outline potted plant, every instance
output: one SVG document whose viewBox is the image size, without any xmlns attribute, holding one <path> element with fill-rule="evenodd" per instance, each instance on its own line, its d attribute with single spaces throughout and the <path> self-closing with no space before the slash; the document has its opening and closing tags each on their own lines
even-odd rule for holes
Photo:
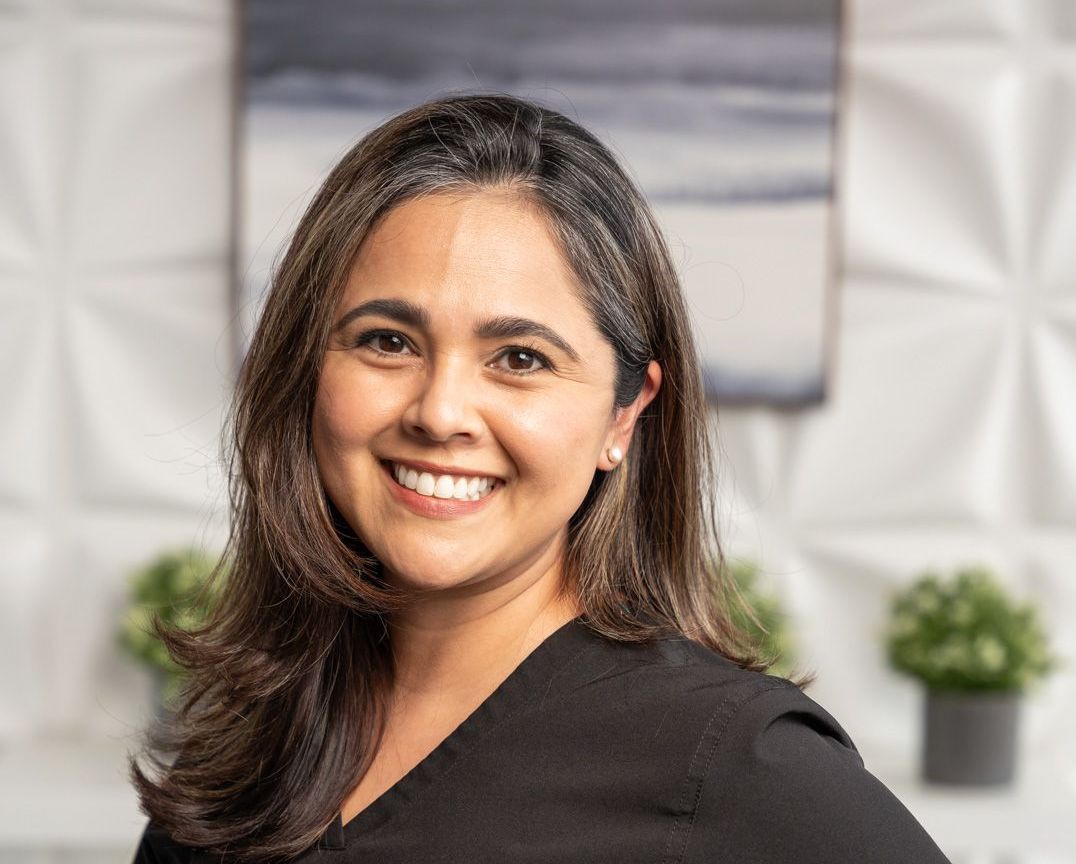
<svg viewBox="0 0 1076 864">
<path fill-rule="evenodd" d="M 764 655 L 775 659 L 767 674 L 788 678 L 794 672 L 794 650 L 786 616 L 777 597 L 760 589 L 758 585 L 758 564 L 748 559 L 733 559 L 726 564 L 727 573 L 741 596 L 750 607 L 757 621 L 753 620 L 746 610 L 738 603 L 727 603 L 733 623 L 749 636 Z"/>
<path fill-rule="evenodd" d="M 926 692 L 924 719 L 925 731 L 920 757 L 920 775 L 929 782 L 969 785 L 1009 784 L 1014 776 L 1019 709 L 1024 691 L 1058 664 L 1058 658 L 1048 655 L 1047 640 L 1033 604 L 1016 604 L 984 565 L 959 567 L 948 579 L 933 571 L 924 571 L 914 584 L 890 596 L 890 616 L 884 634 L 888 662 L 898 671 L 922 681 Z"/>
<path fill-rule="evenodd" d="M 156 686 L 158 714 L 172 711 L 182 680 L 182 670 L 170 657 L 166 647 L 154 631 L 154 618 L 159 617 L 162 622 L 187 630 L 204 623 L 210 605 L 217 589 L 212 586 L 206 591 L 201 590 L 220 559 L 193 548 L 164 550 L 128 575 L 128 604 L 116 634 L 119 645 L 127 654 L 150 669 Z"/>
</svg>

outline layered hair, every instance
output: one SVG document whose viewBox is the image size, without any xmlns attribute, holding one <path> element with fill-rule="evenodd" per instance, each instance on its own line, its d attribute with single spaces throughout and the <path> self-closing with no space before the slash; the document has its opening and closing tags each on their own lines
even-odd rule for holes
<svg viewBox="0 0 1076 864">
<path fill-rule="evenodd" d="M 311 438 L 313 406 L 335 309 L 362 241 L 391 208 L 419 196 L 506 188 L 537 207 L 555 233 L 593 323 L 615 351 L 614 406 L 625 407 L 638 397 L 651 359 L 662 367 L 662 387 L 637 420 L 632 444 L 617 471 L 598 471 L 569 525 L 562 590 L 576 597 L 584 624 L 605 638 L 638 643 L 678 633 L 753 671 L 764 672 L 779 658 L 766 655 L 735 619 L 757 620 L 729 574 L 718 531 L 715 456 L 700 367 L 684 298 L 665 241 L 646 200 L 609 149 L 579 124 L 549 107 L 501 93 L 451 95 L 401 112 L 360 139 L 336 164 L 310 202 L 278 265 L 239 375 L 224 436 L 232 526 L 221 564 L 203 589 L 214 594 L 205 626 L 184 630 L 153 625 L 185 677 L 177 709 L 148 729 L 140 751 L 129 758 L 129 772 L 145 814 L 177 841 L 240 862 L 284 861 L 316 844 L 373 758 L 381 736 L 394 669 L 386 617 L 409 602 L 408 593 L 382 579 L 381 566 L 334 507 L 319 479 Z M 806 688 L 814 675 L 793 682 Z"/>
</svg>

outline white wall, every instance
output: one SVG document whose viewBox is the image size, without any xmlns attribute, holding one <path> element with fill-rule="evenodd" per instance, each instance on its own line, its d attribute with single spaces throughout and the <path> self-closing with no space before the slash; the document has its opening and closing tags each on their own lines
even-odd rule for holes
<svg viewBox="0 0 1076 864">
<path fill-rule="evenodd" d="M 839 178 L 841 267 L 830 397 L 821 409 L 779 417 L 763 411 L 720 411 L 720 427 L 729 453 L 737 550 L 763 557 L 795 603 L 809 656 L 823 673 L 815 692 L 864 737 L 905 737 L 914 693 L 882 670 L 880 643 L 870 635 L 882 622 L 884 593 L 925 566 L 950 567 L 974 558 L 994 564 L 1014 590 L 1040 597 L 1058 649 L 1076 658 L 1076 274 L 1076 7 L 1066 3 L 863 0 L 852 9 L 849 75 Z M 1074 755 L 1069 729 L 1076 700 L 1076 676 L 1056 677 L 1032 702 L 1031 728 L 1044 737 L 1039 745 Z"/>
<path fill-rule="evenodd" d="M 126 733 L 148 693 L 143 675 L 115 650 L 111 630 L 122 606 L 125 572 L 164 543 L 215 542 L 221 533 L 209 514 L 222 503 L 216 458 L 221 412 L 233 374 L 229 322 L 233 49 L 227 5 L 216 2 L 62 2 L 6 3 L 0 13 L 0 405 L 0 739 L 17 739 L 46 732 Z"/>
<path fill-rule="evenodd" d="M 861 0 L 851 6 L 848 88 L 838 182 L 839 270 L 830 398 L 822 408 L 798 414 L 721 410 L 726 518 L 733 552 L 762 560 L 770 583 L 784 589 L 808 663 L 821 673 L 811 694 L 844 724 L 879 775 L 896 788 L 914 768 L 921 694 L 885 668 L 879 638 L 887 592 L 927 566 L 949 567 L 974 559 L 994 563 L 1016 591 L 1040 597 L 1056 649 L 1076 661 L 1076 169 L 1076 7 L 1064 0 Z M 81 757 L 108 782 L 122 784 L 122 744 L 148 710 L 149 682 L 112 647 L 125 571 L 167 542 L 223 539 L 217 435 L 232 375 L 230 281 L 233 19 L 224 2 L 183 0 L 39 0 L 0 7 L 0 427 L 0 815 L 0 860 L 29 860 L 47 846 L 70 849 L 68 860 L 127 860 L 120 851 L 140 821 L 130 816 L 109 836 L 100 814 L 70 821 L 62 838 L 49 821 L 62 791 L 65 812 L 94 813 L 72 770 Z M 1022 734 L 1026 765 L 1068 771 L 1068 795 L 1076 785 L 1076 676 L 1069 670 L 1029 698 Z M 1012 807 L 1050 815 L 1058 796 L 1032 789 Z M 963 804 L 939 799 L 924 805 L 923 820 L 951 804 L 955 815 L 937 831 L 957 831 Z M 58 756 L 81 742 L 83 757 Z"/>
</svg>

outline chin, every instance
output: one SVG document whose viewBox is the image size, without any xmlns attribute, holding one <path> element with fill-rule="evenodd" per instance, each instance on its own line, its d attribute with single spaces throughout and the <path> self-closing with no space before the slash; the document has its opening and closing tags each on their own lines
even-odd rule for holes
<svg viewBox="0 0 1076 864">
<path fill-rule="evenodd" d="M 431 562 L 429 566 L 415 566 L 414 561 L 406 566 L 397 568 L 390 562 L 385 565 L 386 578 L 389 583 L 401 587 L 432 591 L 449 589 L 468 582 L 474 578 L 474 574 L 469 572 L 446 571 L 443 565 L 437 562 Z"/>
</svg>

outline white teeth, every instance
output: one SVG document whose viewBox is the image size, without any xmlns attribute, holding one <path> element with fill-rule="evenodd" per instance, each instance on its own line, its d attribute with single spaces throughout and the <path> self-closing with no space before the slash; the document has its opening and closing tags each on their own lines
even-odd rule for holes
<svg viewBox="0 0 1076 864">
<path fill-rule="evenodd" d="M 442 475 L 437 478 L 433 491 L 433 496 L 441 498 L 451 498 L 454 494 L 455 482 L 450 475 Z"/>
<path fill-rule="evenodd" d="M 454 475 L 434 475 L 428 472 L 421 472 L 393 463 L 392 472 L 399 483 L 425 496 L 445 499 L 452 498 L 459 500 L 477 500 L 490 492 L 496 483 L 495 479 L 484 477 L 462 477 Z"/>
<path fill-rule="evenodd" d="M 419 476 L 415 470 L 405 468 L 404 466 L 394 465 L 394 474 L 398 482 L 402 485 L 413 490 L 417 488 Z"/>
<path fill-rule="evenodd" d="M 426 472 L 421 472 L 418 476 L 418 482 L 415 490 L 420 494 L 427 496 L 432 496 L 435 490 L 435 481 L 433 475 Z"/>
</svg>

